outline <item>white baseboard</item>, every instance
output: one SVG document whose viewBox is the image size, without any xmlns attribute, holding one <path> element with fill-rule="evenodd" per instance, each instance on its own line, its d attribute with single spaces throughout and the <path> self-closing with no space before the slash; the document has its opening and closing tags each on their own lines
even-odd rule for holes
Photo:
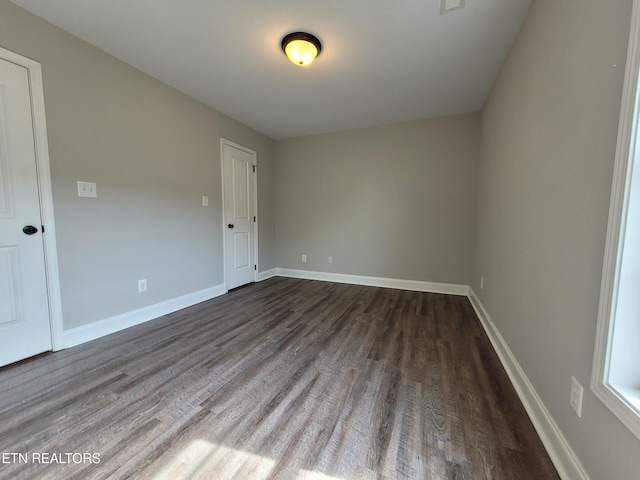
<svg viewBox="0 0 640 480">
<path fill-rule="evenodd" d="M 276 268 L 276 275 L 285 277 L 324 281 L 390 288 L 426 292 L 468 296 L 469 287 L 465 285 L 451 284 L 386 278 L 343 274 L 335 273 Z"/>
<path fill-rule="evenodd" d="M 561 478 L 565 480 L 589 480 L 589 476 L 560 429 L 529 380 L 502 336 L 473 290 L 469 287 L 469 299 L 477 315 L 513 385 L 548 453 Z"/>
<path fill-rule="evenodd" d="M 276 276 L 276 270 L 275 268 L 264 271 L 260 272 L 259 271 L 257 281 L 260 282 Z"/>
<path fill-rule="evenodd" d="M 165 301 L 98 321 L 93 323 L 63 331 L 63 348 L 68 348 L 79 345 L 139 324 L 216 297 L 228 292 L 222 284 Z"/>
</svg>

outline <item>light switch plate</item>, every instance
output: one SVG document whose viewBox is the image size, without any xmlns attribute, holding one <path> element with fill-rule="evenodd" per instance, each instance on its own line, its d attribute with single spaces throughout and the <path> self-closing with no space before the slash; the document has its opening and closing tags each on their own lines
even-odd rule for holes
<svg viewBox="0 0 640 480">
<path fill-rule="evenodd" d="M 78 195 L 80 197 L 97 197 L 97 191 L 96 184 L 91 182 L 77 181 Z"/>
</svg>

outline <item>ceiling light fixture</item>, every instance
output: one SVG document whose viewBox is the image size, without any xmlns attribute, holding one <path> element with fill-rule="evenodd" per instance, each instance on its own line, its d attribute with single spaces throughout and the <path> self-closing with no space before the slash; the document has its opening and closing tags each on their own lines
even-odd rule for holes
<svg viewBox="0 0 640 480">
<path fill-rule="evenodd" d="M 302 32 L 295 32 L 287 35 L 283 38 L 281 43 L 282 49 L 291 62 L 300 66 L 304 66 L 309 64 L 321 53 L 321 44 L 318 38 L 308 33 Z"/>
</svg>

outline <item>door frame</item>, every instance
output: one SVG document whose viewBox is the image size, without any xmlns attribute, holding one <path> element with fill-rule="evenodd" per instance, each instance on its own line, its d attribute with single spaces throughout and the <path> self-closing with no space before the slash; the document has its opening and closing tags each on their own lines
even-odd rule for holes
<svg viewBox="0 0 640 480">
<path fill-rule="evenodd" d="M 253 164 L 255 167 L 255 174 L 253 175 L 254 201 L 254 214 L 257 220 L 253 222 L 254 228 L 254 263 L 255 267 L 254 272 L 254 282 L 258 281 L 259 262 L 258 251 L 258 224 L 259 220 L 258 209 L 258 194 L 257 181 L 259 169 L 258 166 L 257 152 L 253 150 L 221 137 L 220 141 L 221 149 L 221 179 L 222 211 L 223 254 L 223 266 L 224 288 L 227 293 L 227 273 L 226 256 L 227 252 L 226 237 L 225 208 L 225 201 L 224 203 L 225 191 L 224 162 L 224 147 L 229 146 L 243 151 L 249 154 L 253 157 Z"/>
<path fill-rule="evenodd" d="M 64 332 L 56 241 L 52 187 L 45 111 L 44 92 L 41 66 L 39 62 L 30 59 L 4 48 L 0 47 L 0 59 L 10 62 L 25 68 L 28 74 L 31 102 L 35 147 L 37 178 L 41 219 L 45 228 L 43 232 L 43 244 L 48 301 L 49 319 L 51 336 L 52 350 L 56 351 L 64 348 L 63 336 Z"/>
</svg>

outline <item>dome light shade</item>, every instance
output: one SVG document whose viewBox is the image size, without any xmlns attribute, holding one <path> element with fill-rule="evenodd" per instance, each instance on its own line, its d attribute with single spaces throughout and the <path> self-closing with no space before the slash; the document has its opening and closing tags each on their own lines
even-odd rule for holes
<svg viewBox="0 0 640 480">
<path fill-rule="evenodd" d="M 315 36 L 304 32 L 295 32 L 287 35 L 282 39 L 281 45 L 284 52 L 291 62 L 302 67 L 309 64 L 318 56 L 321 51 L 321 43 Z"/>
</svg>

